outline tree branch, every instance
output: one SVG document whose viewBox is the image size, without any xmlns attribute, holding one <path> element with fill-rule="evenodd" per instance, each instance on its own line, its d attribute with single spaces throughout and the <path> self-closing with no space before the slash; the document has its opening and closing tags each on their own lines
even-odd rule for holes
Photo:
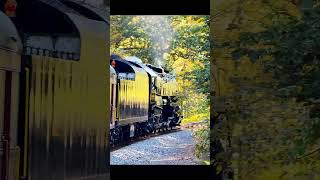
<svg viewBox="0 0 320 180">
<path fill-rule="evenodd" d="M 318 148 L 308 153 L 296 158 L 296 160 L 300 160 L 309 156 L 320 151 L 320 148 Z"/>
</svg>

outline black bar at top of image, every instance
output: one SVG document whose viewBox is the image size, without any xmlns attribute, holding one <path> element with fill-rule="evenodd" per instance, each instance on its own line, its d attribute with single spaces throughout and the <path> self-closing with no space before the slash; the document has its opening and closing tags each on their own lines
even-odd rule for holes
<svg viewBox="0 0 320 180">
<path fill-rule="evenodd" d="M 111 0 L 110 11 L 110 15 L 210 15 L 210 0 Z"/>
</svg>

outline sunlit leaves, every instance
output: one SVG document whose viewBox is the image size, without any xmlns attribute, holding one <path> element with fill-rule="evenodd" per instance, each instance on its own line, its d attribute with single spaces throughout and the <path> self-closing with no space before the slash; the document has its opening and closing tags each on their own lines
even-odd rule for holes
<svg viewBox="0 0 320 180">
<path fill-rule="evenodd" d="M 319 157 L 319 152 L 314 152 L 310 157 L 306 155 L 319 147 L 320 129 L 318 119 L 320 114 L 317 115 L 320 96 L 319 44 L 320 40 L 319 35 L 320 23 L 319 9 L 305 11 L 302 16 L 297 6 L 288 1 L 256 1 L 252 3 L 248 0 L 239 1 L 239 6 L 235 5 L 235 1 L 222 1 L 219 6 L 214 7 L 216 15 L 212 26 L 214 39 L 215 79 L 217 94 L 224 97 L 228 100 L 227 120 L 218 125 L 221 129 L 215 137 L 220 137 L 222 142 L 228 142 L 228 136 L 232 135 L 232 164 L 237 172 L 236 176 L 240 179 L 285 179 L 304 178 L 311 174 L 313 168 L 318 167 L 319 161 L 313 157 Z M 238 21 L 237 15 L 241 16 L 242 20 Z M 262 10 L 255 9 L 264 5 Z M 221 16 L 220 14 L 228 14 L 228 17 Z M 318 171 L 313 177 L 320 176 Z M 237 8 L 241 8 L 240 13 L 237 13 Z M 232 23 L 235 28 L 229 28 Z"/>
<path fill-rule="evenodd" d="M 139 19 L 135 16 L 111 16 L 111 52 L 114 53 L 119 54 L 123 56 L 137 56 L 146 62 L 152 62 L 153 53 L 151 48 L 152 44 L 151 43 L 151 39 L 145 31 L 139 25 Z"/>
</svg>

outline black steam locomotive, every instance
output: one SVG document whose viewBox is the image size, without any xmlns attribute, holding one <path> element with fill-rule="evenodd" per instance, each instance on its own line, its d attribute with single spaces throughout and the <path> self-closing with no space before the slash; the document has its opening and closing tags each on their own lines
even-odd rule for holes
<svg viewBox="0 0 320 180">
<path fill-rule="evenodd" d="M 106 69 L 109 65 L 105 58 L 109 56 L 107 44 L 109 32 L 108 12 L 77 1 L 64 0 L 0 0 L 0 139 L 0 180 L 64 180 L 69 179 L 104 180 L 109 179 L 110 173 L 108 166 L 109 162 L 109 153 L 108 92 L 109 88 L 108 75 Z"/>
<path fill-rule="evenodd" d="M 111 107 L 110 136 L 111 144 L 113 145 L 131 138 L 140 136 L 158 131 L 164 131 L 180 125 L 182 117 L 179 113 L 180 108 L 177 104 L 177 86 L 175 76 L 166 71 L 162 68 L 149 64 L 143 64 L 141 60 L 135 57 L 130 57 L 125 59 L 115 54 L 111 55 L 110 66 L 110 101 Z"/>
</svg>

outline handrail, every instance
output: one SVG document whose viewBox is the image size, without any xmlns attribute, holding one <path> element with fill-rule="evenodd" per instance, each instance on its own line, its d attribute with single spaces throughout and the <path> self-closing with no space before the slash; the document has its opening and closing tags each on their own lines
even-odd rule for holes
<svg viewBox="0 0 320 180">
<path fill-rule="evenodd" d="M 26 93 L 25 110 L 25 125 L 24 142 L 24 152 L 23 167 L 23 172 L 22 177 L 27 177 L 28 153 L 28 147 L 29 123 L 29 118 L 28 114 L 29 110 L 29 85 L 30 69 L 26 67 L 25 66 L 26 78 L 26 87 L 25 91 Z"/>
</svg>

